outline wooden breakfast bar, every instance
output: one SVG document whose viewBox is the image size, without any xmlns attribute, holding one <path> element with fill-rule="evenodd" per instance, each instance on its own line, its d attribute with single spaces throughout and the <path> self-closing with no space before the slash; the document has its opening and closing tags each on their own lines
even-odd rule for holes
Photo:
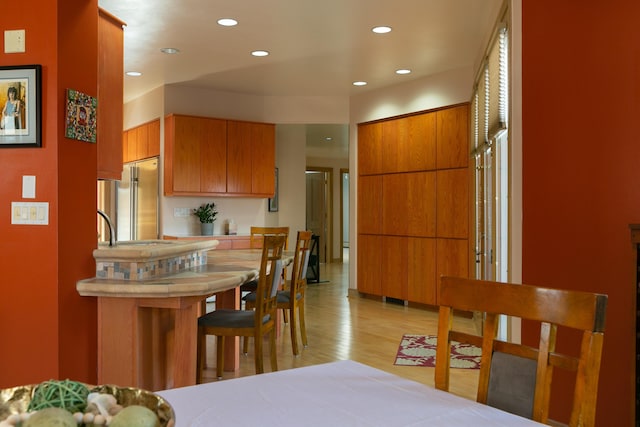
<svg viewBox="0 0 640 427">
<path fill-rule="evenodd" d="M 76 287 L 81 296 L 98 297 L 98 383 L 137 387 L 153 391 L 196 384 L 197 319 L 202 313 L 203 300 L 215 294 L 217 307 L 240 308 L 239 285 L 257 277 L 262 250 L 214 250 L 217 241 L 187 242 L 150 241 L 148 248 L 143 244 L 98 249 L 93 253 L 97 263 L 96 277 L 79 281 Z M 239 362 L 239 340 L 228 340 L 225 370 L 236 370 Z M 144 275 L 155 268 L 156 274 Z"/>
</svg>

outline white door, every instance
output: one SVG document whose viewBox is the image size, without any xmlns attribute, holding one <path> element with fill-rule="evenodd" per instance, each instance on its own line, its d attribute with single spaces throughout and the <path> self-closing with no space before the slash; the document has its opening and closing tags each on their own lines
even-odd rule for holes
<svg viewBox="0 0 640 427">
<path fill-rule="evenodd" d="M 320 171 L 310 171 L 306 171 L 306 192 L 307 196 L 306 205 L 306 228 L 314 233 L 313 234 L 319 236 L 319 250 L 320 262 L 327 262 L 328 256 L 328 251 L 327 242 L 328 238 L 327 221 L 328 216 L 326 188 L 326 172 Z"/>
</svg>

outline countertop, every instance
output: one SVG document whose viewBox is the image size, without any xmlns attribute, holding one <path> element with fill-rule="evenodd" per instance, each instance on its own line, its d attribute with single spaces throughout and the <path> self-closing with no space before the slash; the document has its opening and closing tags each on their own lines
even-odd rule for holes
<svg viewBox="0 0 640 427">
<path fill-rule="evenodd" d="M 163 235 L 163 238 L 171 240 L 172 239 L 231 239 L 240 238 L 244 239 L 252 237 L 250 234 L 234 234 L 230 235 L 226 234 L 202 235 L 173 234 Z"/>
<path fill-rule="evenodd" d="M 145 280 L 124 280 L 91 278 L 78 281 L 76 287 L 80 295 L 87 296 L 126 298 L 161 298 L 210 295 L 222 291 L 234 288 L 245 282 L 257 278 L 262 249 L 248 249 L 246 250 L 215 250 L 209 251 L 206 265 L 196 267 L 174 274 L 170 274 L 160 278 Z M 284 257 L 285 265 L 292 263 L 293 253 L 286 253 Z"/>
<path fill-rule="evenodd" d="M 197 251 L 208 250 L 214 249 L 218 244 L 217 240 L 179 242 L 167 240 L 141 240 L 137 241 L 119 241 L 113 246 L 103 243 L 99 244 L 98 248 L 93 251 L 93 255 L 96 261 L 127 261 L 131 260 L 140 261 L 148 261 L 171 256 L 177 256 Z"/>
</svg>

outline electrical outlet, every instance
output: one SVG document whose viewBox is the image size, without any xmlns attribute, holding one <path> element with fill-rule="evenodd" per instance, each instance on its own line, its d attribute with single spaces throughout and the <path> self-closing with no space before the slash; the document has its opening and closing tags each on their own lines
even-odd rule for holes
<svg viewBox="0 0 640 427">
<path fill-rule="evenodd" d="M 189 217 L 190 215 L 190 209 L 188 208 L 174 208 L 174 217 Z"/>
</svg>

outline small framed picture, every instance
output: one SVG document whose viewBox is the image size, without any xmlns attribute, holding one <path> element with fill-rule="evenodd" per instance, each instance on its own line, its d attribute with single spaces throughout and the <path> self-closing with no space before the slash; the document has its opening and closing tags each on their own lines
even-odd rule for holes
<svg viewBox="0 0 640 427">
<path fill-rule="evenodd" d="M 278 210 L 278 168 L 275 168 L 274 194 L 274 197 L 268 199 L 268 211 L 271 212 L 277 212 Z"/>
<path fill-rule="evenodd" d="M 79 140 L 92 143 L 96 143 L 97 135 L 97 121 L 96 117 L 97 103 L 97 98 L 88 95 L 73 89 L 67 89 L 66 115 L 65 134 L 67 138 Z"/>
<path fill-rule="evenodd" d="M 6 66 L 0 67 L 0 105 L 2 109 L 0 124 L 0 147 L 41 147 L 41 65 L 24 65 L 22 66 Z"/>
</svg>

